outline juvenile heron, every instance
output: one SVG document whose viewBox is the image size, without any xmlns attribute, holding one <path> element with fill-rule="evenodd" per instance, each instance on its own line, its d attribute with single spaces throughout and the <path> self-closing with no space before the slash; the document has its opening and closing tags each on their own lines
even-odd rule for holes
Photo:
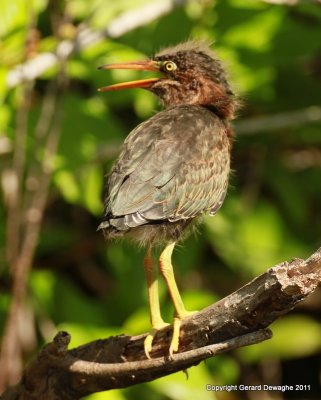
<svg viewBox="0 0 321 400">
<path fill-rule="evenodd" d="M 106 236 L 112 238 L 126 235 L 147 246 L 147 251 L 144 263 L 147 282 L 152 330 L 145 340 L 144 345 L 146 356 L 150 357 L 153 339 L 157 331 L 167 326 L 161 316 L 158 292 L 157 266 L 152 259 L 152 247 L 160 244 L 164 247 L 159 258 L 159 269 L 166 283 L 174 308 L 173 334 L 169 350 L 170 354 L 178 351 L 181 321 L 193 312 L 186 311 L 176 284 L 171 259 L 175 244 L 198 217 L 207 212 L 211 215 L 216 214 L 223 202 L 227 191 L 230 166 L 230 155 L 233 135 L 229 121 L 233 119 L 236 108 L 236 98 L 228 84 L 225 71 L 220 62 L 214 56 L 206 44 L 192 41 L 169 48 L 144 61 L 103 65 L 100 69 L 128 69 L 160 72 L 162 77 L 116 84 L 100 88 L 100 92 L 131 88 L 143 88 L 157 95 L 166 108 L 135 128 L 128 136 L 108 178 L 105 203 L 105 213 L 100 227 Z"/>
</svg>

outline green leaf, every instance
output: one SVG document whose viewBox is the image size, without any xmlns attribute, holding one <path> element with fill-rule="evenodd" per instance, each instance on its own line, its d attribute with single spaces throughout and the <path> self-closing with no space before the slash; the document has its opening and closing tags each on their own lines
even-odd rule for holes
<svg viewBox="0 0 321 400">
<path fill-rule="evenodd" d="M 68 202 L 75 203 L 80 200 L 81 194 L 81 189 L 79 184 L 76 179 L 75 175 L 71 171 L 65 170 L 60 170 L 55 173 L 53 179 L 56 185 L 60 190 L 63 196 Z"/>
<path fill-rule="evenodd" d="M 94 215 L 98 215 L 102 214 L 103 208 L 101 199 L 101 194 L 103 190 L 103 171 L 95 166 L 90 166 L 82 171 L 81 177 L 82 195 L 82 202 L 85 207 Z"/>
<path fill-rule="evenodd" d="M 308 316 L 300 315 L 290 315 L 282 318 L 272 324 L 273 337 L 269 340 L 256 345 L 238 349 L 238 352 L 242 358 L 248 362 L 256 362 L 267 357 L 275 357 L 283 359 L 288 359 L 306 357 L 321 350 L 321 324 Z"/>
<path fill-rule="evenodd" d="M 110 391 L 107 391 L 93 394 L 89 396 L 84 397 L 83 400 L 125 400 L 127 399 L 123 391 L 124 390 L 114 390 Z"/>
<path fill-rule="evenodd" d="M 205 364 L 202 363 L 196 367 L 189 368 L 187 371 L 188 375 L 188 381 L 186 375 L 182 371 L 156 380 L 148 384 L 153 389 L 172 400 L 193 400 L 197 399 L 208 400 L 213 400 L 217 399 L 215 393 L 206 390 L 206 385 L 211 383 L 212 379 Z"/>
</svg>

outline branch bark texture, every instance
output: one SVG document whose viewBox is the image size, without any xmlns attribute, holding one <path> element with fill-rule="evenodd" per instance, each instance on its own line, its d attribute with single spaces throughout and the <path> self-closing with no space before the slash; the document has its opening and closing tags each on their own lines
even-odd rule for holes
<svg viewBox="0 0 321 400">
<path fill-rule="evenodd" d="M 168 352 L 171 335 L 171 327 L 166 328 L 159 332 L 154 340 L 151 360 L 147 360 L 143 348 L 143 342 L 146 335 L 132 336 L 122 335 L 92 342 L 71 350 L 67 350 L 71 335 L 65 332 L 59 332 L 53 341 L 41 350 L 36 358 L 28 367 L 21 382 L 3 394 L 2 400 L 28 400 L 39 399 L 56 400 L 60 399 L 75 400 L 94 392 L 127 387 L 138 383 L 145 382 L 188 368 L 210 357 L 239 347 L 257 343 L 270 338 L 272 334 L 267 328 L 274 320 L 292 310 L 294 306 L 314 291 L 321 280 L 321 248 L 306 260 L 295 259 L 290 262 L 284 262 L 271 268 L 264 273 L 235 292 L 185 320 L 181 329 L 179 353 L 170 358 Z"/>
</svg>

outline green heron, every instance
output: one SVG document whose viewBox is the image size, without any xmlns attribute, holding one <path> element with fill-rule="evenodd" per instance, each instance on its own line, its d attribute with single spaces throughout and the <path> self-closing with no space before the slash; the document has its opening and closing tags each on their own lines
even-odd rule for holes
<svg viewBox="0 0 321 400">
<path fill-rule="evenodd" d="M 128 136 L 123 145 L 120 155 L 114 165 L 107 181 L 104 218 L 98 229 L 102 229 L 106 237 L 111 238 L 127 235 L 142 244 L 147 245 L 147 251 L 144 263 L 147 282 L 152 330 L 145 340 L 144 347 L 146 355 L 149 359 L 153 340 L 157 331 L 167 326 L 161 316 L 158 293 L 157 266 L 152 259 L 152 247 L 160 244 L 164 247 L 159 258 L 159 269 L 166 283 L 174 308 L 173 334 L 169 350 L 170 354 L 178 351 L 181 321 L 193 313 L 185 310 L 175 279 L 171 259 L 175 244 L 191 226 L 191 222 L 207 212 L 211 215 L 216 214 L 223 202 L 227 191 L 230 166 L 230 155 L 233 136 L 229 121 L 233 118 L 237 104 L 236 99 L 227 81 L 225 72 L 220 62 L 215 58 L 206 44 L 190 41 L 162 51 L 148 60 L 134 62 L 103 65 L 100 69 L 129 69 L 161 72 L 162 77 L 139 80 L 111 85 L 98 89 L 103 92 L 128 88 L 144 88 L 159 97 L 165 109 L 139 125 Z"/>
</svg>

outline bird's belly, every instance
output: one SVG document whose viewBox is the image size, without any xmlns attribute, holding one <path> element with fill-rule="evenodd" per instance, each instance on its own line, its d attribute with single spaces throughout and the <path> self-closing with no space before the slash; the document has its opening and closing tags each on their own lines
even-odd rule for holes
<svg viewBox="0 0 321 400">
<path fill-rule="evenodd" d="M 177 241 L 184 238 L 189 233 L 191 229 L 185 229 L 188 228 L 192 228 L 192 218 L 187 220 L 182 220 L 174 222 L 162 222 L 158 224 L 147 224 L 142 226 L 136 227 L 128 231 L 128 237 L 133 239 L 137 241 L 143 245 L 148 244 L 155 244 L 153 243 L 162 244 L 167 243 L 173 241 Z"/>
</svg>

